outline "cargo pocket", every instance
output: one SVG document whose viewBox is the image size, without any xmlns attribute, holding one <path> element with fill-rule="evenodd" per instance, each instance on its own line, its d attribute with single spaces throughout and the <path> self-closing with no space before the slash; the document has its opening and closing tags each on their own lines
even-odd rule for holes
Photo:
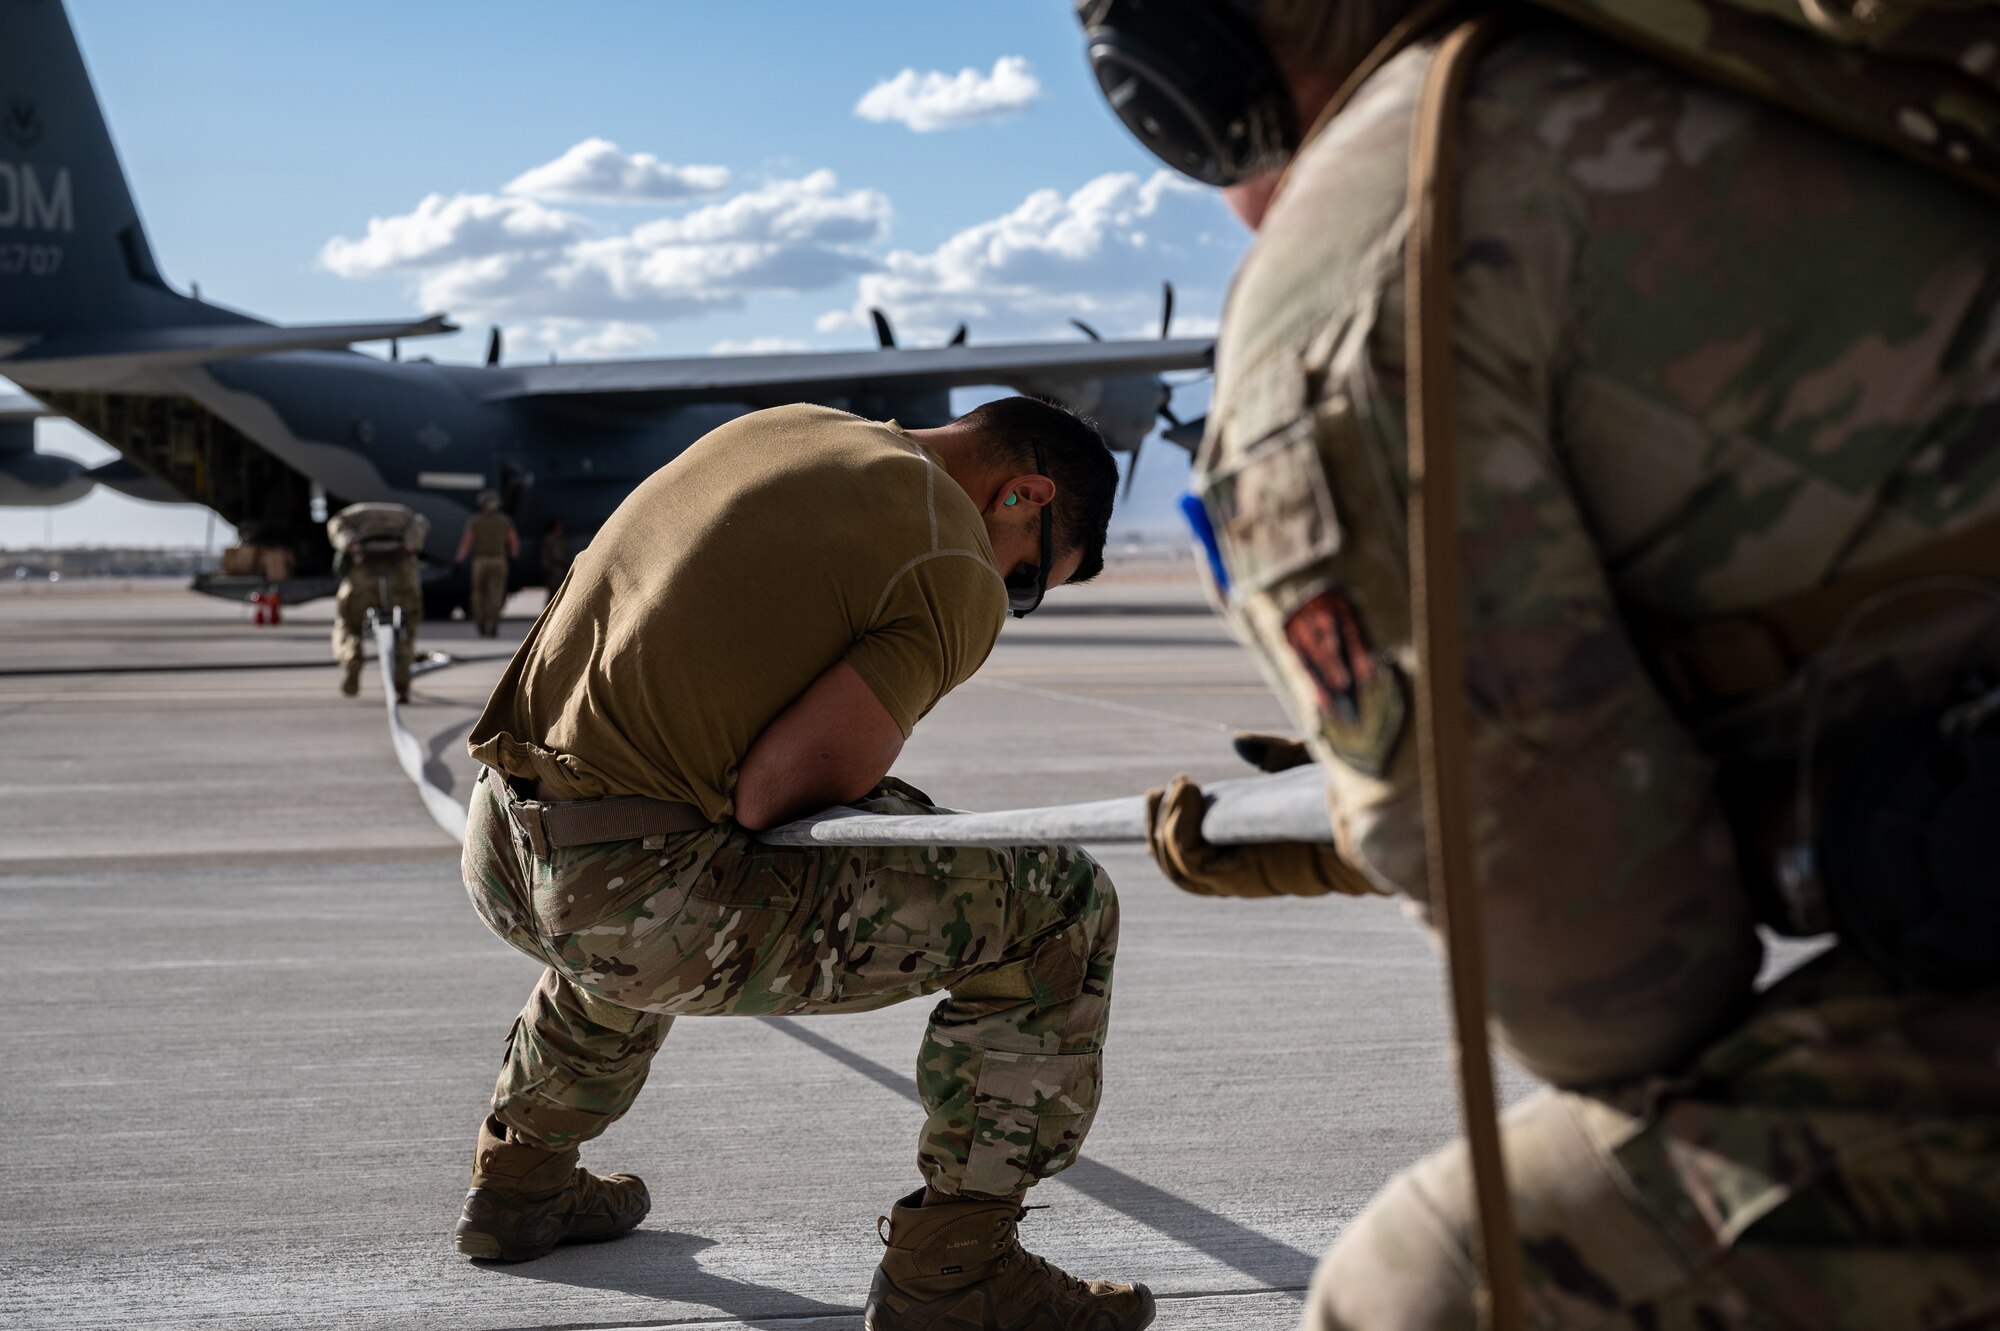
<svg viewBox="0 0 2000 1331">
<path fill-rule="evenodd" d="M 554 849 L 547 859 L 525 856 L 530 873 L 530 896 L 536 927 L 547 939 L 558 940 L 588 928 L 657 889 L 672 874 L 662 870 L 661 851 L 645 849 L 640 841 L 633 840 Z"/>
<path fill-rule="evenodd" d="M 693 883 L 692 898 L 714 904 L 786 912 L 798 906 L 812 857 L 797 851 L 763 847 L 745 837 L 732 836 L 708 861 Z"/>
<path fill-rule="evenodd" d="M 998 1197 L 1015 1196 L 1035 1180 L 1050 1176 L 1073 1163 L 1096 1112 L 1101 1075 L 1100 1052 L 1051 1055 L 982 1050 L 972 1101 L 972 1131 L 961 1189 L 966 1192 Z"/>
</svg>

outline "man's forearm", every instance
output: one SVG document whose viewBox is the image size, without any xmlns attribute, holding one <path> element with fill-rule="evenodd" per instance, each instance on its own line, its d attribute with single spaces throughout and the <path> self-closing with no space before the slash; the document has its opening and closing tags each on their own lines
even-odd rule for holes
<svg viewBox="0 0 2000 1331">
<path fill-rule="evenodd" d="M 874 764 L 857 765 L 853 755 L 824 750 L 784 765 L 773 760 L 768 770 L 761 764 L 753 770 L 747 761 L 736 789 L 735 818 L 739 824 L 752 830 L 763 830 L 830 807 L 859 799 L 878 784 L 888 771 L 887 763 L 873 771 Z"/>
<path fill-rule="evenodd" d="M 817 810 L 858 799 L 880 782 L 901 750 L 902 731 L 856 670 L 843 660 L 827 670 L 764 729 L 740 765 L 734 796 L 736 822 L 752 830 L 762 830 Z"/>
</svg>

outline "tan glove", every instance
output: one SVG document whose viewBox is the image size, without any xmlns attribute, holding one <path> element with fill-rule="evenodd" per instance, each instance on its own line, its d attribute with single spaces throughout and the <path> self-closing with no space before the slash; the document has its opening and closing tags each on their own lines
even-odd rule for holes
<svg viewBox="0 0 2000 1331">
<path fill-rule="evenodd" d="M 1182 774 L 1168 787 L 1147 792 L 1147 845 L 1162 873 L 1177 886 L 1195 895 L 1239 897 L 1313 896 L 1329 894 L 1374 895 L 1379 892 L 1365 876 L 1342 860 L 1332 845 L 1280 842 L 1218 847 L 1205 842 L 1200 831 L 1206 803 L 1200 786 Z"/>
</svg>

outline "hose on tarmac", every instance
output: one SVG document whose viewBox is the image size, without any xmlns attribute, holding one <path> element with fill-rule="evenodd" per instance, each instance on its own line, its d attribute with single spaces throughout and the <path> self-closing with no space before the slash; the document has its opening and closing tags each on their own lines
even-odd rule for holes
<svg viewBox="0 0 2000 1331">
<path fill-rule="evenodd" d="M 399 609 L 385 620 L 370 610 L 369 625 L 374 639 L 387 710 L 387 720 L 393 748 L 404 771 L 415 785 L 427 811 L 440 828 L 462 846 L 466 835 L 467 810 L 426 776 L 423 747 L 401 719 L 394 675 L 396 640 L 402 629 Z"/>
<path fill-rule="evenodd" d="M 980 813 L 905 816 L 868 814 L 849 809 L 830 809 L 758 835 L 767 844 L 790 846 L 825 845 L 995 847 L 1059 843 L 1099 845 L 1145 843 L 1147 831 L 1147 796 L 1143 794 L 1085 803 Z M 1315 764 L 1272 775 L 1225 782 L 1203 788 L 1208 803 L 1201 826 L 1202 837 L 1214 846 L 1282 841 L 1333 843 L 1324 772 Z"/>
<path fill-rule="evenodd" d="M 1002 847 L 1043 844 L 1144 844 L 1147 831 L 1147 797 L 1142 794 L 1083 803 L 979 813 L 965 812 L 923 816 L 876 815 L 845 808 L 830 809 L 761 833 L 758 840 L 777 846 L 863 846 Z M 1205 788 L 1208 805 L 1202 825 L 1203 838 L 1216 845 L 1295 841 L 1327 844 L 1333 841 L 1324 774 L 1315 763 L 1278 774 L 1218 783 Z M 401 720 L 392 670 L 400 619 L 382 620 L 371 613 L 370 623 L 382 678 L 391 741 L 400 763 L 438 826 L 463 845 L 468 811 L 425 775 L 424 748 Z"/>
</svg>

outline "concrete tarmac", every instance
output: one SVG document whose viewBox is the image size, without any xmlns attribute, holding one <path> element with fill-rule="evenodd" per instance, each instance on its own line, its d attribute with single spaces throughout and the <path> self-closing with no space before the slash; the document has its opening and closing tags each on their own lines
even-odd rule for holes
<svg viewBox="0 0 2000 1331">
<path fill-rule="evenodd" d="M 340 698 L 326 649 L 330 602 L 290 610 L 281 628 L 252 627 L 244 610 L 163 584 L 0 585 L 0 1036 L 0 1254 L 0 1327 L 852 1328 L 879 1250 L 874 1219 L 916 1184 L 914 1062 L 924 1005 L 840 1018 L 679 1021 L 634 1110 L 585 1153 L 586 1164 L 645 1176 L 655 1209 L 636 1236 L 514 1267 L 472 1266 L 447 1245 L 505 1035 L 538 970 L 486 932 L 464 899 L 453 848 L 427 817 L 392 756 L 373 669 L 358 700 Z M 1456 1133 L 1441 973 L 1431 947 L 1387 900 L 1209 901 L 1172 889 L 1137 849 L 1102 855 L 1122 891 L 1123 929 L 1102 1109 L 1080 1164 L 1036 1190 L 1023 1239 L 1077 1275 L 1147 1281 L 1161 1298 L 1160 1328 L 1290 1328 L 1318 1255 L 1388 1176 Z M 987 810 L 1132 793 L 1186 771 L 1207 779 L 1244 774 L 1227 745 L 1231 728 L 1285 728 L 1257 670 L 1203 606 L 1185 564 L 1118 567 L 1096 587 L 1058 591 L 1042 614 L 1010 625 L 984 671 L 921 724 L 895 771 L 947 805 Z M 425 625 L 420 643 L 459 654 L 460 665 L 420 677 L 405 719 L 427 744 L 433 777 L 463 800 L 473 774 L 462 740 L 542 598 L 516 596 L 500 641 L 480 640 L 464 622 Z"/>
</svg>

